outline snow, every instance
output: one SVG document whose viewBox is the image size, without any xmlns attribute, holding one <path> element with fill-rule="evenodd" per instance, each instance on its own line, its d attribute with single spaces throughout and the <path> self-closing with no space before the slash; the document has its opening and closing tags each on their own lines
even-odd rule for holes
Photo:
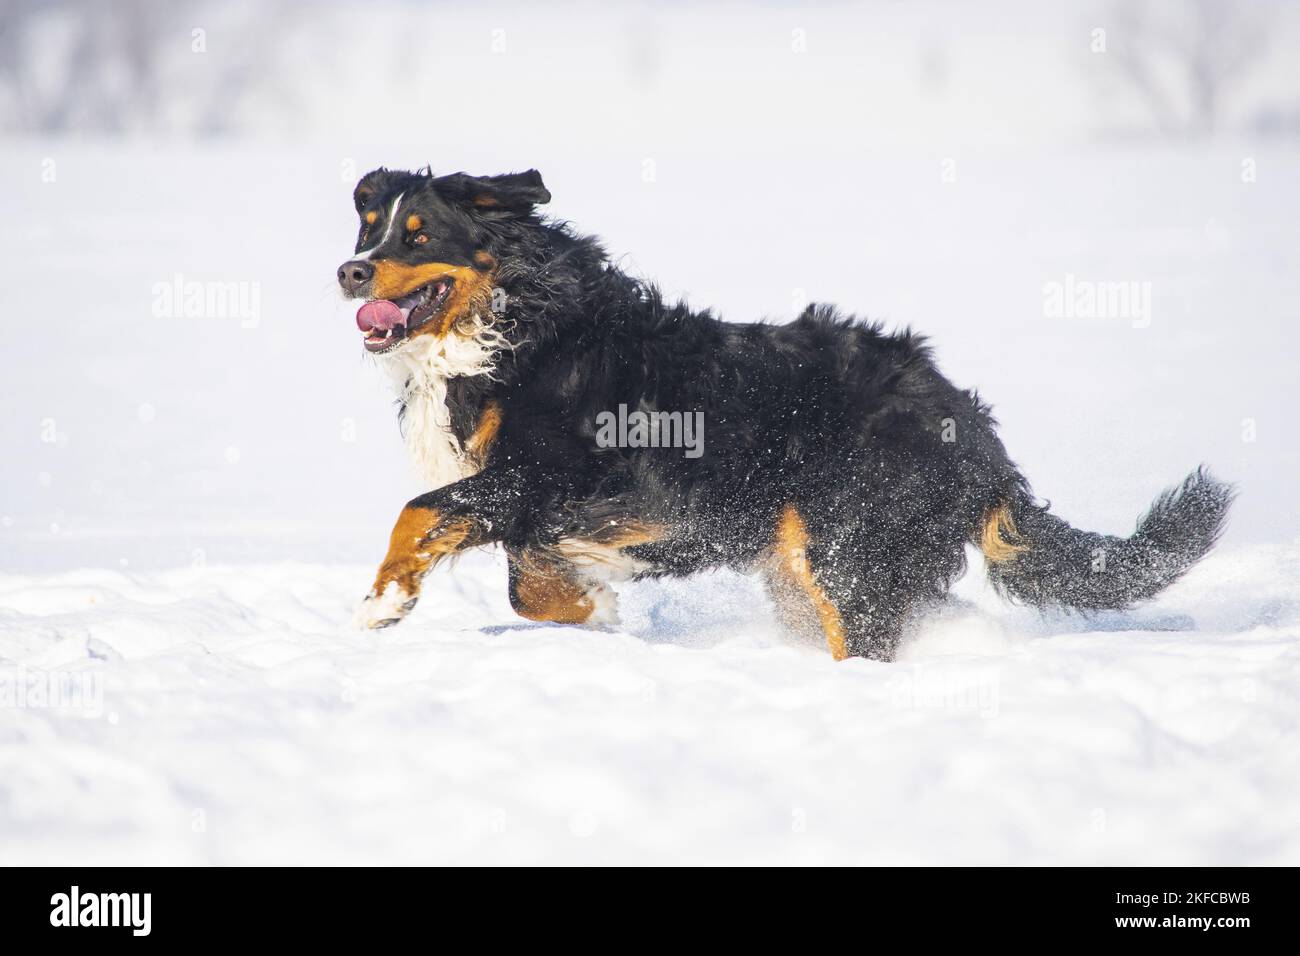
<svg viewBox="0 0 1300 956">
<path fill-rule="evenodd" d="M 1293 863 L 1300 858 L 1296 692 L 1300 685 L 1300 551 L 1254 547 L 1212 557 L 1154 609 L 1095 621 L 1045 620 L 1002 604 L 975 573 L 963 580 L 954 607 L 916 632 L 898 663 L 833 662 L 822 649 L 797 645 L 776 631 L 759 587 L 741 576 L 623 586 L 625 627 L 615 632 L 530 624 L 509 611 L 500 556 L 477 553 L 438 573 L 408 624 L 376 634 L 359 634 L 345 624 L 368 567 L 300 564 L 0 576 L 0 656 L 30 673 L 51 670 L 101 682 L 100 695 L 75 706 L 7 709 L 0 753 L 4 863 L 548 863 Z"/>
<path fill-rule="evenodd" d="M 1080 68 L 1092 22 L 1024 2 L 991 19 L 940 5 L 750 11 L 590 12 L 578 20 L 487 5 L 458 15 L 446 54 L 384 78 L 355 49 L 388 50 L 396 29 L 372 16 L 328 59 L 308 43 L 290 61 L 313 93 L 292 141 L 112 142 L 7 139 L 0 153 L 0 261 L 23 280 L 4 283 L 0 385 L 0 863 L 869 863 L 1300 864 L 1300 498 L 1300 416 L 1293 415 L 1300 298 L 1300 150 L 1286 141 L 1100 145 L 1083 134 L 1089 99 Z M 1156 602 L 1126 614 L 1045 617 L 1004 603 L 987 587 L 977 555 L 944 612 L 913 630 L 897 663 L 843 662 L 779 632 L 757 582 L 733 574 L 621 585 L 622 625 L 610 631 L 528 624 L 509 610 L 501 553 L 480 551 L 435 572 L 408 622 L 370 634 L 351 626 L 402 503 L 423 490 L 402 448 L 387 383 L 365 358 L 333 276 L 356 235 L 349 190 L 368 168 L 430 163 L 439 171 L 541 168 L 559 215 L 603 236 L 624 267 L 733 320 L 786 319 L 812 299 L 928 333 L 946 374 L 993 403 L 1010 453 L 1059 514 L 1088 529 L 1124 534 L 1154 495 L 1204 460 L 1242 491 L 1221 548 Z M 1152 321 L 1050 317 L 1044 287 L 1068 279 L 1151 283 Z M 538 103 L 474 136 L 460 124 L 414 124 L 470 75 L 480 104 L 532 91 Z M 238 283 L 254 315 L 157 307 L 179 281 Z M 930 42 L 943 56 L 937 89 L 915 70 Z M 792 29 L 807 29 L 808 53 L 789 57 Z M 484 62 L 498 24 L 511 51 Z"/>
</svg>

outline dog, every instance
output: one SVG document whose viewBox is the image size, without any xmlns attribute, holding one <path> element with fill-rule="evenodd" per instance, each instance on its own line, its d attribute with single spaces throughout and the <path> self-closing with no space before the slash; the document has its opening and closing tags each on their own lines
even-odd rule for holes
<svg viewBox="0 0 1300 956">
<path fill-rule="evenodd" d="M 500 543 L 507 554 L 509 602 L 527 620 L 598 626 L 618 621 L 612 582 L 727 567 L 760 573 L 785 624 L 817 635 L 833 656 L 892 660 L 909 620 L 940 600 L 964 568 L 968 543 L 982 551 L 992 582 L 1006 597 L 1042 608 L 1121 609 L 1157 595 L 1207 553 L 1221 533 L 1235 491 L 1201 467 L 1157 499 L 1129 538 L 1076 530 L 1036 501 L 996 433 L 988 404 L 942 376 L 924 339 L 813 305 L 788 324 L 730 323 L 663 299 L 657 287 L 629 276 L 612 264 L 598 240 L 537 213 L 551 197 L 538 171 L 488 176 L 379 169 L 362 177 L 353 194 L 361 225 L 353 256 L 336 271 L 344 296 L 363 301 L 355 317 L 367 351 L 389 370 L 399 395 L 405 442 L 430 490 L 404 506 L 358 621 L 371 629 L 397 624 L 416 606 L 423 578 L 442 560 L 472 547 Z M 688 421 L 701 426 L 685 448 Z"/>
</svg>

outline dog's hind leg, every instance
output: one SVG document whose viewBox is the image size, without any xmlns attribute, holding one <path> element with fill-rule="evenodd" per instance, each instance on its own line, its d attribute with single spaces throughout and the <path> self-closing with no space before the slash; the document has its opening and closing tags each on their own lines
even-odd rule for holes
<svg viewBox="0 0 1300 956">
<path fill-rule="evenodd" d="M 826 569 L 821 567 L 815 569 L 809 553 L 814 544 L 802 515 L 792 504 L 783 510 L 777 524 L 772 548 L 765 573 L 768 592 L 783 623 L 791 629 L 804 634 L 819 631 L 833 657 L 839 661 L 849 656 L 849 640 L 843 614 L 828 592 Z"/>
<path fill-rule="evenodd" d="M 920 582 L 929 578 L 907 566 L 906 554 L 869 554 L 862 539 L 867 535 L 864 529 L 837 527 L 834 535 L 811 529 L 800 510 L 792 505 L 783 509 L 775 530 L 774 541 L 765 570 L 768 588 L 783 623 L 800 632 L 818 631 L 836 661 L 855 655 L 888 662 L 895 656 L 907 617 L 923 603 Z"/>
<path fill-rule="evenodd" d="M 509 596 L 512 607 L 520 616 L 534 621 L 601 626 L 617 624 L 617 596 L 607 585 L 592 580 L 573 565 L 549 555 L 525 549 L 508 549 Z"/>
</svg>

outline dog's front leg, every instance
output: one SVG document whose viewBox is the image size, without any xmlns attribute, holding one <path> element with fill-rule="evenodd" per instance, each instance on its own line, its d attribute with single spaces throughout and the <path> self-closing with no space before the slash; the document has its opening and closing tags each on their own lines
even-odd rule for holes
<svg viewBox="0 0 1300 956">
<path fill-rule="evenodd" d="M 418 601 L 422 579 L 441 559 L 473 547 L 498 541 L 519 521 L 529 501 L 530 480 L 522 472 L 490 469 L 414 499 L 404 507 L 392 531 L 387 555 L 380 567 L 373 587 L 358 610 L 357 623 L 364 628 L 383 628 L 400 622 Z"/>
</svg>

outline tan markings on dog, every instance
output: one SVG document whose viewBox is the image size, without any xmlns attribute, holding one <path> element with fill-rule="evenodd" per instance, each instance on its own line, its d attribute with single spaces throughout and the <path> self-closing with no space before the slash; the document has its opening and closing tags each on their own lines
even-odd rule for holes
<svg viewBox="0 0 1300 956">
<path fill-rule="evenodd" d="M 1028 546 L 1019 542 L 1020 536 L 1008 505 L 1004 504 L 990 510 L 986 516 L 979 542 L 980 550 L 990 562 L 997 563 L 1013 560 L 1024 551 L 1028 550 Z"/>
<path fill-rule="evenodd" d="M 475 315 L 481 315 L 490 307 L 494 282 L 494 273 L 477 272 L 466 269 L 466 279 L 458 278 L 449 295 L 444 307 L 441 325 L 438 331 L 438 335 L 445 335 L 456 327 L 458 323 Z"/>
<path fill-rule="evenodd" d="M 480 468 L 486 458 L 488 450 L 495 439 L 502 423 L 503 415 L 500 404 L 493 399 L 485 407 L 473 432 L 465 443 L 465 452 Z"/>
<path fill-rule="evenodd" d="M 408 232 L 413 232 L 422 228 L 422 218 L 414 213 L 407 218 L 405 225 Z"/>
<path fill-rule="evenodd" d="M 495 268 L 497 261 L 490 253 L 485 250 L 477 250 L 474 255 L 474 259 L 475 265 L 481 269 L 488 269 Z"/>
<path fill-rule="evenodd" d="M 660 527 L 633 520 L 614 521 L 594 531 L 561 539 L 554 547 L 554 551 L 563 560 L 581 568 L 599 568 L 603 573 L 612 577 L 631 577 L 648 567 L 645 562 L 624 553 L 626 549 L 654 542 L 664 537 L 664 530 Z"/>
<path fill-rule="evenodd" d="M 784 578 L 792 588 L 806 596 L 810 602 L 833 658 L 838 661 L 848 656 L 845 630 L 839 612 L 817 581 L 806 554 L 809 538 L 805 523 L 793 505 L 787 505 L 777 523 L 774 554 L 778 576 Z"/>
<path fill-rule="evenodd" d="M 473 201 L 474 205 L 483 208 L 495 208 L 501 205 L 499 201 L 490 195 L 482 194 L 474 197 Z"/>
<path fill-rule="evenodd" d="M 453 279 L 453 285 L 443 306 L 439 321 L 429 323 L 411 333 L 412 337 L 427 333 L 443 336 L 459 321 L 490 305 L 494 274 L 478 271 L 472 267 L 438 263 L 408 265 L 389 260 L 376 261 L 372 292 L 377 299 L 394 299 L 409 294 L 422 286 L 439 279 L 448 278 Z"/>
<path fill-rule="evenodd" d="M 365 214 L 365 220 L 367 224 L 372 225 L 377 221 L 378 215 L 377 211 L 372 210 Z"/>
<path fill-rule="evenodd" d="M 526 552 L 518 560 L 510 559 L 516 568 L 513 595 L 516 612 L 529 620 L 573 624 L 585 623 L 595 610 L 595 602 L 588 594 L 588 588 L 577 581 L 562 566 Z"/>
<path fill-rule="evenodd" d="M 411 597 L 418 596 L 421 580 L 440 559 L 477 545 L 481 536 L 477 523 L 467 517 L 444 519 L 438 510 L 407 506 L 401 512 L 392 532 L 388 552 L 378 572 L 372 593 L 382 595 L 390 583 L 394 582 Z"/>
<path fill-rule="evenodd" d="M 449 277 L 458 282 L 463 278 L 473 277 L 474 272 L 468 267 L 436 262 L 413 265 L 401 263 L 390 259 L 375 261 L 372 290 L 375 297 L 381 299 L 394 299 L 404 296 L 433 281 Z"/>
</svg>

